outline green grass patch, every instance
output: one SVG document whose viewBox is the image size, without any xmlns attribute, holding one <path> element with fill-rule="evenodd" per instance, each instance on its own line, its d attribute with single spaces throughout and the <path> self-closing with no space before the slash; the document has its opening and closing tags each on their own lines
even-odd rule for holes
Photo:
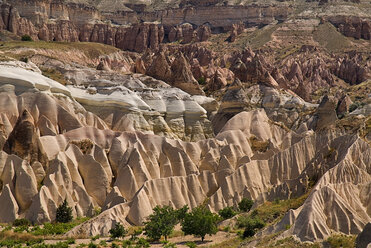
<svg viewBox="0 0 371 248">
<path fill-rule="evenodd" d="M 248 45 L 253 49 L 256 49 L 261 47 L 265 45 L 267 42 L 271 41 L 273 32 L 277 30 L 277 29 L 280 25 L 278 24 L 276 25 L 270 26 L 266 26 L 260 29 L 258 29 L 254 31 L 248 35 L 246 40 Z"/>
<path fill-rule="evenodd" d="M 35 226 L 29 229 L 29 233 L 36 236 L 40 236 L 59 235 L 64 234 L 76 226 L 88 220 L 90 218 L 86 217 L 83 217 L 85 218 L 79 218 L 68 223 L 45 223 L 42 227 L 40 226 Z"/>
<path fill-rule="evenodd" d="M 320 45 L 324 47 L 328 50 L 332 52 L 343 51 L 349 48 L 352 48 L 352 45 L 349 39 L 337 31 L 336 27 L 329 23 L 323 23 L 325 24 L 320 24 L 317 28 L 313 33 L 313 37 L 315 41 L 317 41 Z"/>
<path fill-rule="evenodd" d="M 327 243 L 328 244 L 330 248 L 351 248 L 355 247 L 355 244 L 356 236 L 342 235 L 332 235 L 334 236 L 329 237 L 325 243 Z"/>
<path fill-rule="evenodd" d="M 257 217 L 258 216 L 264 221 L 268 223 L 271 223 L 275 221 L 281 217 L 283 217 L 286 212 L 291 209 L 296 209 L 303 205 L 304 202 L 308 196 L 310 192 L 308 191 L 307 193 L 297 198 L 290 199 L 284 200 L 276 200 L 272 202 L 266 202 L 260 206 L 256 209 L 257 213 Z"/>
</svg>

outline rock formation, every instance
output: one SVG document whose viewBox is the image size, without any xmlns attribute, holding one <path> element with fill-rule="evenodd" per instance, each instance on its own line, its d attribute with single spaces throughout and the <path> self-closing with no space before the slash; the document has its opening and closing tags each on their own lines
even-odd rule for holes
<svg viewBox="0 0 371 248">
<path fill-rule="evenodd" d="M 262 3 L 206 1 L 168 1 L 166 10 L 159 2 L 134 4 L 126 1 L 98 0 L 94 6 L 89 1 L 13 0 L 0 3 L 0 39 L 18 39 L 26 33 L 35 41 L 43 40 L 52 42 L 3 42 L 0 47 L 0 223 L 25 218 L 37 224 L 55 221 L 57 207 L 66 199 L 74 217 L 90 216 L 89 220 L 69 231 L 66 236 L 108 235 L 110 229 L 118 222 L 125 226 L 142 225 L 155 206 L 166 205 L 178 208 L 188 205 L 191 209 L 203 203 L 214 213 L 228 206 L 236 207 L 243 197 L 255 200 L 254 208 L 268 201 L 291 199 L 308 195 L 301 207 L 287 211 L 283 218 L 260 231 L 256 236 L 272 235 L 276 238 L 292 237 L 300 241 L 323 241 L 334 233 L 359 235 L 357 244 L 364 247 L 369 229 L 371 204 L 370 85 L 369 6 L 365 3 L 326 3 Z M 103 43 L 62 43 L 54 41 Z M 94 217 L 97 207 L 103 211 Z M 301 4 L 310 6 L 304 12 Z"/>
</svg>

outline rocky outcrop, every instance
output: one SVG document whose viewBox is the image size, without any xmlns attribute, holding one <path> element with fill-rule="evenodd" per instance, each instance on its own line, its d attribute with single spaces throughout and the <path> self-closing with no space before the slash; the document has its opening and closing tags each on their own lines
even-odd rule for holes
<svg viewBox="0 0 371 248">
<path fill-rule="evenodd" d="M 348 113 L 350 105 L 353 103 L 351 99 L 348 95 L 344 95 L 339 101 L 336 110 L 337 115 L 346 115 L 344 114 Z"/>
<path fill-rule="evenodd" d="M 338 103 L 336 99 L 327 95 L 325 95 L 322 99 L 321 103 L 318 107 L 316 115 L 316 121 L 315 128 L 320 130 L 321 129 L 327 128 L 335 124 L 336 119 L 337 121 L 336 108 Z"/>
<path fill-rule="evenodd" d="M 371 62 L 366 59 L 366 65 L 364 57 L 360 54 L 355 53 L 357 52 L 350 52 L 348 55 L 342 58 L 338 58 L 336 62 L 334 63 L 333 68 L 334 74 L 345 81 L 350 84 L 358 84 L 367 80 L 371 75 Z"/>
<path fill-rule="evenodd" d="M 228 41 L 230 42 L 234 42 L 236 40 L 237 36 L 241 34 L 244 30 L 244 26 L 245 26 L 244 24 L 240 22 L 241 23 L 233 24 L 232 26 L 232 30 L 230 32 L 230 36 L 228 37 Z"/>
<path fill-rule="evenodd" d="M 198 83 L 193 76 L 191 69 L 189 64 L 182 53 L 178 53 L 176 57 L 171 66 L 172 75 L 171 78 L 172 85 L 183 90 L 188 93 L 192 94 L 193 95 L 202 95 L 203 93 Z"/>
<path fill-rule="evenodd" d="M 338 28 L 339 32 L 340 32 L 346 36 L 351 37 L 358 39 L 362 39 L 369 40 L 371 39 L 371 21 L 366 19 L 356 18 L 349 18 L 344 16 L 343 18 L 343 22 L 339 22 L 339 20 L 333 20 L 332 23 L 334 23 Z"/>
<path fill-rule="evenodd" d="M 174 61 L 171 63 L 163 50 L 162 52 L 157 53 L 153 59 L 153 61 L 145 74 L 152 76 L 157 79 L 159 79 L 170 83 L 171 85 L 181 89 L 186 92 L 192 95 L 200 95 L 204 94 L 195 78 L 193 76 L 190 65 L 182 53 L 180 52 L 176 55 Z"/>
<path fill-rule="evenodd" d="M 209 26 L 207 25 L 202 25 L 195 29 L 194 29 L 192 25 L 188 23 L 184 23 L 178 26 L 172 27 L 171 27 L 169 32 L 168 34 L 168 38 L 169 42 L 181 41 L 184 44 L 200 41 L 199 42 L 207 41 L 211 35 L 211 30 Z"/>
<path fill-rule="evenodd" d="M 155 56 L 152 63 L 148 69 L 146 73 L 148 75 L 161 80 L 166 81 L 170 81 L 172 74 L 171 68 L 169 64 L 170 63 L 164 53 L 165 52 L 160 52 L 155 55 Z"/>
</svg>

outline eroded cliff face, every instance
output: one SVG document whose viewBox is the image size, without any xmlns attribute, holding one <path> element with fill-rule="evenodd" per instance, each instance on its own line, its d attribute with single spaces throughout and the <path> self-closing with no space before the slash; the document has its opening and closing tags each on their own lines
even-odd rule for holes
<svg viewBox="0 0 371 248">
<path fill-rule="evenodd" d="M 236 206 L 244 196 L 253 199 L 258 204 L 276 199 L 286 199 L 308 193 L 311 178 L 318 178 L 317 184 L 303 206 L 295 211 L 290 211 L 282 221 L 264 231 L 269 234 L 283 230 L 288 225 L 292 226 L 281 235 L 294 235 L 303 241 L 324 239 L 334 231 L 357 235 L 370 218 L 366 210 L 370 208 L 368 198 L 370 162 L 369 130 L 364 124 L 371 113 L 366 109 L 354 119 L 360 121 L 358 132 L 339 128 L 339 121 L 336 113 L 338 106 L 342 105 L 342 111 L 347 111 L 350 105 L 331 96 L 324 96 L 319 105 L 308 103 L 292 92 L 267 83 L 244 85 L 238 78 L 232 83 L 218 105 L 215 99 L 201 95 L 193 96 L 173 86 L 192 85 L 191 70 L 181 52 L 170 66 L 163 54 L 158 54 L 170 74 L 174 73 L 179 80 L 167 83 L 141 74 L 123 75 L 108 69 L 126 65 L 119 53 L 102 57 L 98 69 L 62 63 L 50 57 L 42 63 L 62 71 L 70 83 L 66 86 L 42 76 L 40 70 L 31 62 L 1 62 L 0 67 L 0 112 L 1 136 L 0 171 L 2 186 L 0 198 L 7 210 L 0 212 L 0 222 L 10 222 L 24 217 L 38 224 L 55 220 L 56 208 L 66 199 L 76 217 L 93 215 L 93 210 L 99 206 L 104 212 L 70 231 L 67 235 L 106 235 L 117 221 L 127 226 L 141 225 L 155 205 L 170 205 L 178 209 L 186 204 L 192 209 L 207 199 L 210 210 L 217 211 L 227 206 Z M 353 218 L 337 224 L 344 214 Z M 335 207 L 338 211 L 329 213 L 327 209 Z M 43 61 L 40 54 L 37 62 Z"/>
<path fill-rule="evenodd" d="M 152 12 L 144 11 L 136 14 L 134 19 L 132 11 L 122 12 L 114 14 L 110 12 L 106 15 L 100 12 L 97 8 L 86 5 L 51 1 L 21 1 L 17 0 L 2 4 L 1 8 L 0 29 L 5 29 L 18 35 L 29 34 L 34 40 L 57 41 L 66 41 L 70 42 L 81 41 L 97 42 L 112 45 L 125 50 L 142 52 L 149 48 L 157 50 L 161 42 L 169 40 L 173 42 L 180 40 L 184 43 L 189 43 L 195 41 L 206 41 L 211 33 L 210 27 L 228 30 L 232 24 L 243 19 L 254 25 L 265 25 L 275 20 L 284 21 L 291 9 L 278 6 L 266 7 L 235 7 L 231 6 L 206 8 L 192 8 L 162 10 Z M 218 17 L 214 22 L 210 22 L 210 16 Z M 171 33 L 171 28 L 177 28 L 175 36 Z M 184 23 L 193 23 L 186 26 L 180 24 Z M 130 27 L 122 26 L 123 25 L 130 25 Z M 202 25 L 207 23 L 207 27 Z M 141 22 L 149 22 L 144 24 Z"/>
</svg>

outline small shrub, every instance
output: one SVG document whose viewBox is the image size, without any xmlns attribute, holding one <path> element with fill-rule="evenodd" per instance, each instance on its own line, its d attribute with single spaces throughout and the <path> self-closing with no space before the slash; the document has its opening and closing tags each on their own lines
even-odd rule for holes
<svg viewBox="0 0 371 248">
<path fill-rule="evenodd" d="M 68 248 L 69 247 L 68 243 L 64 242 L 57 242 L 56 244 L 52 245 L 53 246 L 49 248 Z"/>
<path fill-rule="evenodd" d="M 22 35 L 21 38 L 22 41 L 33 41 L 30 35 L 24 34 L 26 35 Z"/>
<path fill-rule="evenodd" d="M 96 235 L 90 238 L 92 239 L 90 240 L 95 241 L 100 238 L 100 235 Z"/>
<path fill-rule="evenodd" d="M 192 242 L 187 242 L 185 245 L 190 248 L 196 248 L 197 247 L 196 243 Z"/>
<path fill-rule="evenodd" d="M 43 235 L 54 235 L 63 234 L 67 232 L 73 228 L 74 227 L 82 223 L 88 219 L 86 218 L 82 218 L 80 219 L 76 219 L 75 221 L 67 223 L 44 223 L 43 228 L 39 226 L 35 226 L 29 229 L 29 233 L 30 233 L 36 236 Z"/>
<path fill-rule="evenodd" d="M 19 227 L 15 227 L 13 230 L 14 232 L 21 233 L 25 231 L 28 232 L 29 228 L 28 226 L 17 226 Z"/>
<path fill-rule="evenodd" d="M 119 248 L 120 246 L 115 243 L 112 243 L 111 248 Z M 124 247 L 125 247 L 125 246 L 124 245 Z"/>
<path fill-rule="evenodd" d="M 236 215 L 236 213 L 233 208 L 234 207 L 226 207 L 222 209 L 217 213 L 224 219 L 228 219 L 231 218 Z"/>
<path fill-rule="evenodd" d="M 65 199 L 64 202 L 57 208 L 56 213 L 56 221 L 62 223 L 67 223 L 73 220 L 72 212 L 72 208 L 68 206 L 67 202 Z"/>
<path fill-rule="evenodd" d="M 73 238 L 68 238 L 66 241 L 67 244 L 75 244 L 75 239 Z"/>
<path fill-rule="evenodd" d="M 254 203 L 251 199 L 245 198 L 244 198 L 239 202 L 238 206 L 240 210 L 240 211 L 244 212 L 248 212 L 250 210 Z"/>
<path fill-rule="evenodd" d="M 243 233 L 243 238 L 251 237 L 255 235 L 255 231 L 252 226 L 247 226 L 249 227 L 246 227 Z"/>
<path fill-rule="evenodd" d="M 13 225 L 14 226 L 30 226 L 31 224 L 29 220 L 25 219 L 21 218 L 23 219 L 18 219 L 14 220 Z"/>
<path fill-rule="evenodd" d="M 99 247 L 95 244 L 91 242 L 90 244 L 89 242 L 88 248 L 97 248 Z"/>
<path fill-rule="evenodd" d="M 206 83 L 206 81 L 204 77 L 202 77 L 198 79 L 198 83 L 201 85 L 205 85 Z"/>
<path fill-rule="evenodd" d="M 94 216 L 98 216 L 102 211 L 103 210 L 99 207 L 95 207 L 94 210 Z"/>
<path fill-rule="evenodd" d="M 145 239 L 143 238 L 139 238 L 135 247 L 138 248 L 146 248 L 150 247 L 150 243 Z"/>
<path fill-rule="evenodd" d="M 253 217 L 255 218 L 248 218 L 246 222 L 245 223 L 245 229 L 243 233 L 243 238 L 251 237 L 255 235 L 256 231 L 264 227 L 265 225 L 264 221 L 257 217 Z"/>
<path fill-rule="evenodd" d="M 259 214 L 259 213 L 258 209 L 254 209 L 256 210 L 253 210 L 250 216 L 253 217 L 260 215 Z"/>
<path fill-rule="evenodd" d="M 349 112 L 352 112 L 357 109 L 360 105 L 360 103 L 359 102 L 356 102 L 352 103 L 349 107 Z"/>
<path fill-rule="evenodd" d="M 125 236 L 127 232 L 127 230 L 125 230 L 125 229 L 120 223 L 116 223 L 114 227 L 115 228 L 113 228 L 108 232 L 110 233 L 112 238 L 121 238 L 125 237 Z"/>
<path fill-rule="evenodd" d="M 167 244 L 164 244 L 163 247 L 166 248 L 176 248 L 176 244 L 175 244 L 171 242 L 167 242 Z"/>
<path fill-rule="evenodd" d="M 122 243 L 122 247 L 125 248 L 132 247 L 132 241 L 130 240 L 124 240 Z"/>
<path fill-rule="evenodd" d="M 132 234 L 131 235 L 130 240 L 137 240 L 139 235 L 142 234 L 143 230 L 142 228 L 137 228 L 139 229 L 134 229 Z"/>
<path fill-rule="evenodd" d="M 30 60 L 26 57 L 23 57 L 19 59 L 21 62 L 28 63 L 29 61 Z"/>
<path fill-rule="evenodd" d="M 101 240 L 99 243 L 100 246 L 106 247 L 107 246 L 107 242 L 105 240 Z"/>
</svg>

